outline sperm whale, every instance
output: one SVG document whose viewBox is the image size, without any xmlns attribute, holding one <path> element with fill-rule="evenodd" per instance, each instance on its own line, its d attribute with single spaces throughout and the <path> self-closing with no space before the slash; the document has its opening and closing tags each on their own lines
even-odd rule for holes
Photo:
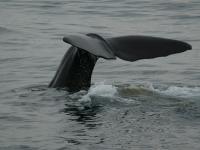
<svg viewBox="0 0 200 150">
<path fill-rule="evenodd" d="M 169 55 L 183 52 L 187 50 L 191 50 L 192 46 L 185 42 L 177 40 L 157 37 L 147 36 L 135 36 L 133 35 L 108 38 L 104 38 L 98 34 L 91 33 L 84 35 L 69 35 L 64 37 L 63 41 L 71 45 L 71 46 L 66 53 L 63 58 L 52 81 L 50 82 L 49 87 L 56 88 L 66 88 L 70 92 L 76 92 L 82 90 L 86 90 L 90 87 L 91 83 L 91 78 L 93 70 L 98 58 L 111 59 L 116 59 L 117 57 L 124 60 L 133 62 L 138 60 L 145 59 L 150 59 L 160 57 L 164 57 Z"/>
</svg>

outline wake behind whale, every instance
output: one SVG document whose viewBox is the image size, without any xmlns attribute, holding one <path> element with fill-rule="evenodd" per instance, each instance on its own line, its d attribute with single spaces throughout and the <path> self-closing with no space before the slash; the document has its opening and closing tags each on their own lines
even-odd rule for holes
<svg viewBox="0 0 200 150">
<path fill-rule="evenodd" d="M 109 38 L 104 38 L 97 34 L 90 33 L 86 35 L 69 35 L 64 37 L 63 40 L 65 42 L 72 45 L 68 50 L 64 56 L 58 69 L 54 77 L 50 83 L 48 87 L 57 88 L 66 88 L 70 92 L 76 92 L 82 90 L 87 90 L 91 84 L 91 80 L 92 72 L 97 61 L 99 57 L 106 59 L 116 59 L 116 57 L 128 61 L 135 61 L 143 59 L 150 59 L 160 57 L 164 57 L 173 54 L 180 53 L 193 48 L 188 43 L 176 40 L 157 37 L 145 36 L 125 36 Z"/>
</svg>

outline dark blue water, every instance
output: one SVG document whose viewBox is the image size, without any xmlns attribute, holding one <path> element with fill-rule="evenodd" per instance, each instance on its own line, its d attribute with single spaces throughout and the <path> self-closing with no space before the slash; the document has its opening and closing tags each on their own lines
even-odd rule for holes
<svg viewBox="0 0 200 150">
<path fill-rule="evenodd" d="M 146 0 L 104 0 L 100 1 L 90 0 L 81 1 L 77 0 L 56 0 L 0 0 L 0 106 L 0 149 L 5 150 L 84 150 L 95 149 L 100 150 L 104 149 L 123 150 L 175 150 L 200 150 L 200 130 L 200 48 L 200 2 L 196 0 L 171 0 L 167 1 L 161 0 L 154 1 Z M 148 35 L 187 41 L 193 46 L 193 50 L 167 57 L 139 61 L 130 63 L 119 59 L 114 61 L 100 59 L 95 68 L 92 81 L 93 85 L 88 92 L 84 91 L 72 94 L 65 91 L 46 88 L 53 77 L 62 57 L 69 46 L 61 40 L 65 34 L 82 33 L 89 33 L 90 31 L 104 36 L 137 35 Z"/>
</svg>

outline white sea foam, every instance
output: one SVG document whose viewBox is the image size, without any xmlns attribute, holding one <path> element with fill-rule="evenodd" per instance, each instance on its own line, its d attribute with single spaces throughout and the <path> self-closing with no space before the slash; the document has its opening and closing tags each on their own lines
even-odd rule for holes
<svg viewBox="0 0 200 150">
<path fill-rule="evenodd" d="M 117 92 L 117 88 L 115 86 L 111 85 L 107 85 L 103 82 L 97 84 L 93 86 L 91 86 L 93 87 L 89 90 L 88 95 L 97 95 L 107 97 L 113 97 Z"/>
<path fill-rule="evenodd" d="M 99 82 L 101 83 L 98 83 L 91 87 L 87 94 L 82 97 L 79 101 L 83 104 L 86 105 L 90 105 L 91 103 L 91 98 L 94 97 L 109 98 L 115 97 L 114 96 L 116 93 L 117 95 L 117 89 L 116 87 L 112 85 L 108 85 L 103 82 Z"/>
</svg>

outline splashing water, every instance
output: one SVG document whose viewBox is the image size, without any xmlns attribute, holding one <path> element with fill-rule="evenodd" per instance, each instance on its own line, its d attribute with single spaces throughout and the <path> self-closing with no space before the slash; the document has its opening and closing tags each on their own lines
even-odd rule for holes
<svg viewBox="0 0 200 150">
<path fill-rule="evenodd" d="M 91 87 L 87 94 L 82 97 L 79 101 L 84 104 L 88 104 L 87 105 L 90 103 L 91 105 L 91 101 L 93 97 L 100 97 L 105 99 L 106 98 L 113 98 L 117 93 L 117 88 L 115 86 L 111 85 L 107 85 L 103 82 L 99 83 L 98 83 Z"/>
</svg>

